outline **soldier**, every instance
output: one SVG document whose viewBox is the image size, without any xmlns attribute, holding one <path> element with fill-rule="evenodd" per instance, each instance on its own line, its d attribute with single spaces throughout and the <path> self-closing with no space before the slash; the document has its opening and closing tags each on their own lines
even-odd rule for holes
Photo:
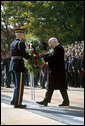
<svg viewBox="0 0 85 126">
<path fill-rule="evenodd" d="M 10 88 L 11 80 L 11 71 L 10 73 L 9 68 L 11 57 L 10 59 L 10 54 L 8 54 L 10 53 L 6 54 L 6 56 L 3 61 L 3 67 L 5 67 L 6 71 L 6 87 L 9 88 Z"/>
<path fill-rule="evenodd" d="M 42 68 L 40 76 L 40 84 L 42 89 L 45 88 L 45 83 L 47 80 L 47 64 L 45 64 Z M 48 44 L 45 42 L 43 42 L 42 45 L 43 50 L 47 51 L 48 47 Z"/>
<path fill-rule="evenodd" d="M 16 39 L 11 43 L 10 48 L 11 59 L 10 66 L 10 71 L 13 71 L 15 76 L 15 86 L 14 91 L 13 98 L 11 102 L 12 105 L 14 105 L 14 108 L 24 108 L 27 106 L 22 104 L 23 95 L 25 79 L 25 74 L 24 74 L 26 71 L 26 69 L 24 65 L 24 61 L 23 58 L 28 59 L 29 57 L 29 56 L 25 51 L 26 46 L 25 48 L 24 35 L 24 31 L 26 30 L 22 29 L 15 29 L 15 31 Z"/>
<path fill-rule="evenodd" d="M 63 100 L 62 104 L 58 105 L 61 106 L 69 106 L 69 100 L 67 92 L 67 87 L 66 78 L 65 71 L 64 56 L 64 50 L 61 44 L 57 42 L 59 41 L 55 38 L 53 36 L 50 40 L 49 38 L 49 46 L 53 49 L 50 53 L 46 54 L 46 50 L 45 52 L 44 49 L 42 53 L 44 54 L 43 57 L 46 63 L 47 62 L 48 62 L 49 70 L 48 77 L 48 81 L 47 90 L 44 100 L 40 102 L 36 102 L 39 104 L 47 106 L 50 101 L 51 103 L 51 98 L 54 91 L 55 90 L 57 89 L 58 91 L 59 89 L 63 98 Z"/>
<path fill-rule="evenodd" d="M 40 84 L 42 89 L 46 88 L 45 87 L 45 83 L 47 79 L 47 65 L 45 64 L 42 68 L 40 76 Z"/>
</svg>

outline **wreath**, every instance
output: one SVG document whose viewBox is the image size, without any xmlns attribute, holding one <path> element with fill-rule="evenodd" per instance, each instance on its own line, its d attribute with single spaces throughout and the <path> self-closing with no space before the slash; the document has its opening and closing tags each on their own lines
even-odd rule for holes
<svg viewBox="0 0 85 126">
<path fill-rule="evenodd" d="M 33 73 L 34 75 L 38 74 L 36 73 L 39 72 L 42 68 L 44 65 L 45 64 L 41 54 L 42 54 L 42 47 L 40 43 L 40 41 L 36 40 L 32 40 L 25 42 L 26 47 L 26 51 L 29 55 L 30 57 L 27 61 L 26 59 L 25 66 L 28 70 L 29 71 Z"/>
</svg>

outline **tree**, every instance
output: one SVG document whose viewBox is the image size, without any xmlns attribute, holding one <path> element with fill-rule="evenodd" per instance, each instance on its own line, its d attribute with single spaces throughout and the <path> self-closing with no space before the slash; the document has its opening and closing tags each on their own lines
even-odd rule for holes
<svg viewBox="0 0 85 126">
<path fill-rule="evenodd" d="M 66 44 L 68 43 L 72 43 L 77 40 L 83 40 L 84 38 L 84 1 L 15 1 L 5 1 L 4 4 L 4 12 L 6 17 L 8 14 L 8 22 L 14 26 L 16 25 L 21 26 L 24 28 L 26 28 L 26 37 L 29 37 L 35 35 L 39 38 L 41 42 L 47 41 L 45 42 L 47 42 L 50 37 L 54 36 L 58 38 L 59 42 Z"/>
<path fill-rule="evenodd" d="M 10 50 L 10 43 L 14 40 L 15 36 L 14 33 L 14 29 L 9 28 L 5 23 L 4 26 L 1 22 L 1 49 L 3 49 L 0 51 L 4 51 L 3 50 L 6 51 Z"/>
<path fill-rule="evenodd" d="M 35 2 L 28 2 L 28 6 L 30 5 L 29 9 L 31 12 L 31 17 L 29 25 L 29 30 L 33 32 L 40 37 L 42 41 L 47 41 L 48 39 L 49 38 L 53 36 L 57 37 L 61 43 L 72 43 L 76 40 L 79 40 L 80 37 L 80 40 L 84 39 L 83 36 L 84 16 L 84 3 L 83 1 L 79 2 L 81 1 L 37 1 Z M 80 35 L 81 33 L 82 30 L 82 35 Z M 32 18 L 33 16 L 33 20 Z M 32 4 L 29 4 L 30 3 Z"/>
</svg>

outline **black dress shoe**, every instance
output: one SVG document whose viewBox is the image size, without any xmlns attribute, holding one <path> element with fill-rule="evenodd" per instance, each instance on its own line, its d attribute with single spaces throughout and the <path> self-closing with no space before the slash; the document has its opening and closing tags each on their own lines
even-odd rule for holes
<svg viewBox="0 0 85 126">
<path fill-rule="evenodd" d="M 6 88 L 11 88 L 11 86 L 6 86 Z"/>
<path fill-rule="evenodd" d="M 46 88 L 42 86 L 41 89 L 45 89 Z"/>
<path fill-rule="evenodd" d="M 10 104 L 13 105 L 14 105 L 14 102 L 12 100 Z"/>
<path fill-rule="evenodd" d="M 41 105 L 47 106 L 48 104 L 48 102 L 46 101 L 43 101 L 39 102 L 35 102 Z"/>
<path fill-rule="evenodd" d="M 69 106 L 69 102 L 64 103 L 66 102 L 64 102 L 58 106 Z"/>
<path fill-rule="evenodd" d="M 23 104 L 19 105 L 14 105 L 14 108 L 26 108 L 26 105 L 21 105 Z"/>
</svg>

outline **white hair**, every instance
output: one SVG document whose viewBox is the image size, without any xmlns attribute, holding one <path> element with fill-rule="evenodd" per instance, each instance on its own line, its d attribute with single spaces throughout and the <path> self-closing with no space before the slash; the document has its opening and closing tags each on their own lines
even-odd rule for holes
<svg viewBox="0 0 85 126">
<path fill-rule="evenodd" d="M 18 36 L 24 33 L 15 33 L 16 36 Z"/>
<path fill-rule="evenodd" d="M 51 42 L 58 42 L 57 38 L 53 37 L 48 40 L 49 44 Z"/>
</svg>

